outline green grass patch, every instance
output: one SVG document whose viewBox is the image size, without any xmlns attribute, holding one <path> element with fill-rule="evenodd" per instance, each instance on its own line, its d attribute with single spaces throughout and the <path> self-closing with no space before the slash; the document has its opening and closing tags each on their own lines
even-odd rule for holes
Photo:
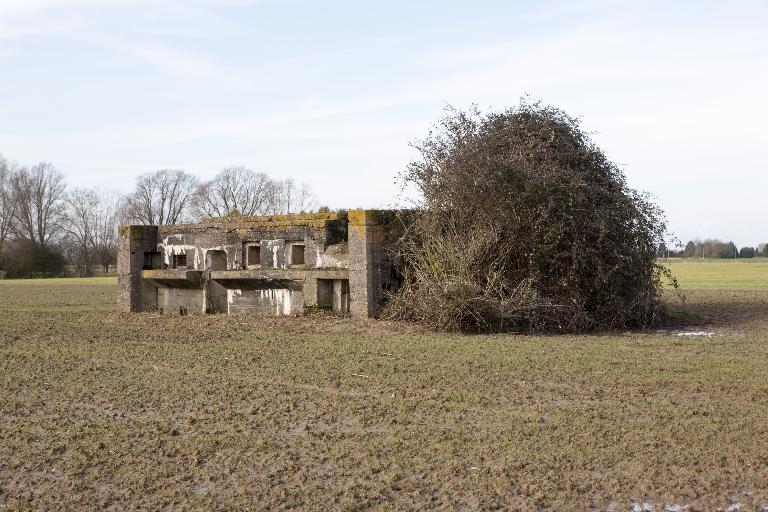
<svg viewBox="0 0 768 512">
<path fill-rule="evenodd" d="M 116 311 L 116 278 L 73 278 L 71 279 L 46 279 L 12 280 L 0 281 L 0 312 L 71 312 Z"/>
<path fill-rule="evenodd" d="M 52 278 L 30 279 L 4 279 L 0 280 L 0 286 L 6 285 L 37 286 L 64 286 L 85 285 L 100 286 L 117 284 L 117 277 L 111 276 L 106 277 L 72 278 Z"/>
<path fill-rule="evenodd" d="M 762 258 L 727 260 L 705 259 L 685 259 L 678 258 L 661 261 L 670 268 L 674 276 L 676 276 L 684 290 L 713 291 L 768 291 L 768 259 Z"/>
</svg>

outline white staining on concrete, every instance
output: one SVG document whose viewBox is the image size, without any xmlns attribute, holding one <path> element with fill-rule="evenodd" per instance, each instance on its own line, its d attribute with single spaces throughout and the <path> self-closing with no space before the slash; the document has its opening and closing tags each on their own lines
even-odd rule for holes
<svg viewBox="0 0 768 512">
<path fill-rule="evenodd" d="M 303 292 L 282 288 L 271 288 L 269 289 L 247 290 L 233 289 L 227 290 L 227 300 L 230 312 L 251 313 L 273 316 L 288 316 L 301 313 L 303 309 Z"/>
<path fill-rule="evenodd" d="M 202 255 L 202 261 L 208 262 L 207 253 L 211 251 L 222 251 L 226 254 L 227 258 L 226 265 L 227 270 L 238 267 L 234 264 L 237 263 L 232 261 L 235 257 L 236 247 L 229 245 L 218 245 L 220 246 L 204 247 L 200 247 L 199 249 Z M 202 268 L 197 266 L 194 268 Z"/>
<path fill-rule="evenodd" d="M 207 253 L 209 251 L 224 251 L 227 255 L 227 269 L 236 268 L 235 262 L 237 249 L 236 246 L 230 245 L 205 246 L 185 244 L 182 235 L 172 235 L 165 238 L 162 242 L 157 245 L 157 251 L 163 255 L 163 261 L 166 266 L 171 267 L 174 255 L 186 254 L 189 268 L 193 268 L 197 270 L 203 270 L 205 265 Z"/>
<path fill-rule="evenodd" d="M 285 289 L 265 289 L 256 291 L 257 299 L 258 302 L 257 307 L 262 313 L 267 313 L 276 316 L 290 316 L 293 312 L 293 299 L 291 290 Z"/>
<path fill-rule="evenodd" d="M 665 504 L 664 507 L 664 512 L 682 512 L 688 509 L 690 505 L 669 504 Z"/>
<path fill-rule="evenodd" d="M 162 243 L 164 244 L 158 244 L 158 252 L 162 252 L 165 265 L 172 266 L 173 256 L 176 255 L 185 254 L 188 259 L 188 263 L 191 259 L 193 262 L 193 268 L 198 269 L 200 268 L 200 260 L 201 262 L 200 252 L 196 246 L 190 245 L 175 245 Z"/>
<path fill-rule="evenodd" d="M 334 244 L 329 246 L 325 251 L 321 251 L 320 245 L 316 247 L 316 268 L 349 268 L 349 256 L 346 244 Z"/>
<path fill-rule="evenodd" d="M 239 289 L 228 289 L 227 292 L 227 301 L 228 305 L 230 305 L 234 302 L 235 298 L 242 296 L 242 291 Z"/>
</svg>

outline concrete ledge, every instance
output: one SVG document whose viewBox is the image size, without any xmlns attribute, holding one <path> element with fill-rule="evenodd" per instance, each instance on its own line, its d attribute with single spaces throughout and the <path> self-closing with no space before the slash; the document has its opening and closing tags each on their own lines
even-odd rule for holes
<svg viewBox="0 0 768 512">
<path fill-rule="evenodd" d="M 344 269 L 329 270 L 325 269 L 275 269 L 264 268 L 260 269 L 252 269 L 217 271 L 211 271 L 210 278 L 229 289 L 272 289 L 276 288 L 301 289 L 306 279 L 348 279 L 348 271 Z"/>
<path fill-rule="evenodd" d="M 142 270 L 141 275 L 142 279 L 154 286 L 158 288 L 175 288 L 202 289 L 203 285 L 202 276 L 202 271 L 197 270 L 175 269 L 158 269 L 156 270 Z"/>
</svg>

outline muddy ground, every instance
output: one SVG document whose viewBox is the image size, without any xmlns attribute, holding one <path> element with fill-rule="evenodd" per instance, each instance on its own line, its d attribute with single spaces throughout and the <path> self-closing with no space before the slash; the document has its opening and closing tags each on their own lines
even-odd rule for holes
<svg viewBox="0 0 768 512">
<path fill-rule="evenodd" d="M 116 314 L 112 284 L 0 284 L 0 510 L 46 509 L 179 510 L 203 509 L 300 510 L 641 510 L 768 509 L 768 291 L 691 291 L 687 304 L 674 306 L 683 323 L 660 331 L 579 336 L 472 336 L 433 334 L 393 324 L 318 317 L 288 320 Z M 698 336 L 678 336 L 680 331 L 702 333 Z"/>
</svg>

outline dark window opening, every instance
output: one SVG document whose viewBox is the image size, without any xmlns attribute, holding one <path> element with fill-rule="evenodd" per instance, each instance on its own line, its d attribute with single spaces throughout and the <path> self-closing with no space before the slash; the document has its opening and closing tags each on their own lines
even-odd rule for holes
<svg viewBox="0 0 768 512">
<path fill-rule="evenodd" d="M 349 281 L 345 279 L 317 279 L 317 304 L 319 308 L 324 308 L 329 309 L 338 314 L 348 314 L 350 310 L 350 300 Z"/>
<path fill-rule="evenodd" d="M 305 247 L 304 244 L 291 244 L 290 261 L 290 265 L 305 265 L 304 251 Z"/>
<path fill-rule="evenodd" d="M 317 306 L 320 308 L 324 308 L 331 309 L 333 302 L 333 280 L 329 279 L 317 279 Z"/>
<path fill-rule="evenodd" d="M 186 268 L 187 266 L 187 259 L 186 254 L 179 254 L 173 256 L 173 264 L 174 268 Z"/>
<path fill-rule="evenodd" d="M 144 270 L 156 269 L 160 269 L 162 266 L 162 262 L 161 253 L 157 252 L 144 252 L 144 256 L 143 267 Z"/>
<path fill-rule="evenodd" d="M 251 266 L 256 265 L 261 265 L 260 252 L 260 245 L 250 245 L 247 249 L 247 265 Z"/>
</svg>

